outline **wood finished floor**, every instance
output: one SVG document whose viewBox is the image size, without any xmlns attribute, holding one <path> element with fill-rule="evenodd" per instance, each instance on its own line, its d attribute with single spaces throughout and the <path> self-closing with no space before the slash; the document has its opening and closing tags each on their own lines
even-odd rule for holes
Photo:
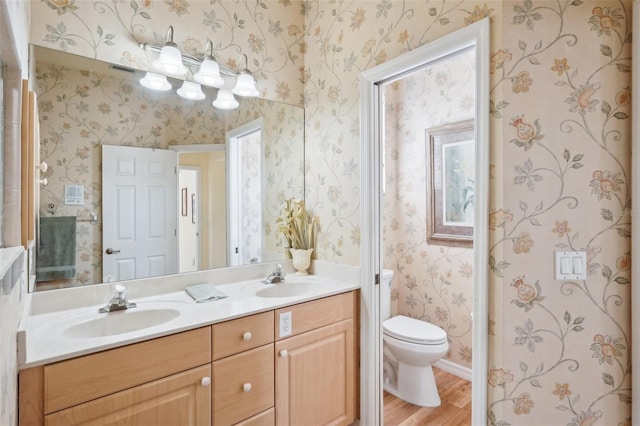
<svg viewBox="0 0 640 426">
<path fill-rule="evenodd" d="M 446 425 L 453 426 L 462 426 L 471 425 L 471 383 L 456 376 L 434 367 L 434 374 L 442 402 L 441 406 L 433 408 L 420 407 L 401 400 L 384 391 L 384 426 L 408 426 L 421 425 L 442 426 Z"/>
</svg>

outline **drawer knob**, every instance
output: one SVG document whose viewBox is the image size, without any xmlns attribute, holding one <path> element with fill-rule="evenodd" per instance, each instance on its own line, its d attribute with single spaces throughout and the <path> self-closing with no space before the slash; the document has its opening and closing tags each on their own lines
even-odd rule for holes
<svg viewBox="0 0 640 426">
<path fill-rule="evenodd" d="M 252 387 L 251 383 L 245 383 L 243 386 L 243 390 L 244 392 L 248 392 L 251 391 Z"/>
<path fill-rule="evenodd" d="M 248 341 L 251 340 L 252 336 L 252 333 L 250 332 L 245 332 L 243 335 L 243 339 L 244 341 Z"/>
<path fill-rule="evenodd" d="M 283 357 L 283 358 L 288 356 L 288 351 L 286 350 L 281 350 L 280 352 L 280 356 Z"/>
<path fill-rule="evenodd" d="M 211 381 L 210 377 L 206 376 L 204 377 L 203 377 L 201 381 L 201 385 L 205 387 L 210 385 Z"/>
</svg>

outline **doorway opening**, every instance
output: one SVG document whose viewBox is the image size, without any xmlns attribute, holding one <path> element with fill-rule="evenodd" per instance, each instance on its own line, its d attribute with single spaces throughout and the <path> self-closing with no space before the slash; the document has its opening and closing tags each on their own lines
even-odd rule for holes
<svg viewBox="0 0 640 426">
<path fill-rule="evenodd" d="M 473 237 L 473 300 L 469 317 L 473 311 L 472 332 L 472 424 L 486 424 L 487 331 L 488 323 L 487 291 L 488 277 L 488 191 L 489 57 L 489 21 L 485 19 L 455 32 L 362 73 L 360 78 L 361 112 L 361 165 L 362 171 L 361 190 L 361 283 L 362 305 L 361 420 L 367 424 L 383 424 L 383 336 L 381 312 L 383 308 L 381 293 L 383 269 L 386 265 L 383 243 L 384 199 L 382 189 L 385 130 L 384 119 L 385 86 L 390 87 L 404 77 L 473 47 L 476 65 L 472 71 L 476 87 L 474 100 L 475 114 L 472 134 L 475 150 L 475 163 L 473 200 L 474 216 Z M 438 220 L 431 220 L 440 224 L 436 227 L 426 219 L 426 240 L 453 234 L 457 240 L 464 240 L 462 233 L 446 227 L 452 220 Z M 436 132 L 425 125 L 420 136 L 426 153 L 427 143 Z M 399 205 L 399 214 L 410 215 L 415 213 L 411 205 Z M 446 159 L 440 155 L 439 163 L 430 162 L 430 167 L 447 167 Z M 385 172 L 387 190 L 398 182 L 390 179 L 391 172 Z M 446 145 L 452 138 L 436 137 L 442 143 Z M 411 258 L 415 260 L 420 259 L 421 252 Z M 459 139 L 453 138 L 453 142 L 463 142 L 465 138 Z M 408 109 L 403 115 L 410 115 L 413 111 Z M 385 161 L 385 168 L 392 166 Z M 433 210 L 433 204 L 428 204 L 429 209 Z M 408 282 L 410 288 L 415 283 Z"/>
</svg>

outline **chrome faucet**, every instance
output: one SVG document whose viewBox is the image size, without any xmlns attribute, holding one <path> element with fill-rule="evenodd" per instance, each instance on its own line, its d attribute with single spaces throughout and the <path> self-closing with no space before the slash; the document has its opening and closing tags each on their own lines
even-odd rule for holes
<svg viewBox="0 0 640 426">
<path fill-rule="evenodd" d="M 277 264 L 275 270 L 264 280 L 264 284 L 272 284 L 279 283 L 285 280 L 285 275 L 282 270 L 282 266 L 281 264 Z"/>
<path fill-rule="evenodd" d="M 137 307 L 136 303 L 128 302 L 126 298 L 126 294 L 127 290 L 125 286 L 120 284 L 114 285 L 114 295 L 107 304 L 107 305 L 99 309 L 99 313 L 104 313 L 127 309 Z"/>
</svg>

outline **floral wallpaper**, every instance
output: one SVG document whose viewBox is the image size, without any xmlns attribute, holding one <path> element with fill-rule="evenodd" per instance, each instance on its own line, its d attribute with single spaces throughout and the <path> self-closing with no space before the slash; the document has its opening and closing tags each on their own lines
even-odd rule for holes
<svg viewBox="0 0 640 426">
<path fill-rule="evenodd" d="M 630 200 L 631 0 L 427 0 L 287 1 L 114 1 L 44 0 L 31 2 L 31 42 L 117 63 L 148 64 L 147 55 L 132 41 L 160 39 L 168 24 L 176 26 L 176 42 L 184 48 L 197 38 L 195 32 L 223 34 L 221 61 L 226 64 L 235 58 L 238 46 L 249 55 L 249 65 L 260 77 L 259 87 L 268 97 L 305 104 L 305 203 L 322 222 L 315 254 L 321 259 L 354 265 L 359 265 L 360 220 L 359 119 L 358 75 L 362 71 L 488 16 L 491 21 L 491 95 L 490 270 L 489 398 L 488 421 L 494 425 L 584 424 L 630 425 Z M 555 250 L 586 250 L 589 274 L 586 280 L 565 282 L 553 280 Z"/>
<path fill-rule="evenodd" d="M 445 359 L 471 369 L 472 351 L 471 314 L 473 301 L 472 282 L 473 249 L 430 244 L 426 241 L 428 209 L 427 194 L 429 186 L 426 174 L 427 148 L 426 129 L 440 125 L 460 122 L 474 117 L 475 81 L 473 71 L 475 67 L 475 50 L 468 50 L 383 87 L 385 111 L 385 181 L 383 227 L 384 266 L 395 271 L 392 289 L 392 314 L 401 314 L 436 324 L 447 332 L 450 350 Z"/>
<path fill-rule="evenodd" d="M 226 131 L 259 117 L 263 118 L 265 137 L 263 155 L 264 172 L 271 184 L 265 187 L 264 202 L 270 208 L 263 214 L 264 246 L 280 254 L 281 236 L 277 235 L 275 221 L 285 198 L 302 196 L 303 180 L 302 166 L 303 160 L 303 113 L 301 108 L 262 99 L 243 99 L 241 108 L 226 112 L 213 108 L 209 102 L 189 102 L 175 96 L 152 92 L 143 88 L 128 76 L 124 77 L 72 69 L 61 65 L 39 63 L 36 70 L 36 89 L 41 125 L 41 159 L 50 166 L 44 174 L 50 184 L 41 188 L 40 215 L 75 215 L 79 217 L 76 246 L 76 277 L 72 281 L 41 284 L 41 288 L 64 285 L 81 285 L 102 282 L 101 175 L 100 159 L 102 144 L 167 149 L 169 145 L 182 144 L 224 143 Z M 65 206 L 64 201 L 64 188 L 66 184 L 84 185 L 85 201 L 84 206 Z M 98 214 L 98 222 L 90 222 L 91 213 Z"/>
<path fill-rule="evenodd" d="M 169 25 L 174 27 L 173 40 L 183 52 L 202 57 L 208 40 L 212 41 L 214 58 L 220 63 L 235 71 L 248 68 L 256 78 L 262 97 L 300 105 L 304 104 L 302 96 L 301 65 L 307 49 L 304 31 L 304 3 L 300 0 L 254 0 L 250 1 L 220 0 L 42 0 L 31 2 L 31 43 L 141 70 L 147 71 L 158 55 L 140 48 L 141 43 L 163 45 Z M 189 76 L 198 71 L 191 68 Z"/>
</svg>

